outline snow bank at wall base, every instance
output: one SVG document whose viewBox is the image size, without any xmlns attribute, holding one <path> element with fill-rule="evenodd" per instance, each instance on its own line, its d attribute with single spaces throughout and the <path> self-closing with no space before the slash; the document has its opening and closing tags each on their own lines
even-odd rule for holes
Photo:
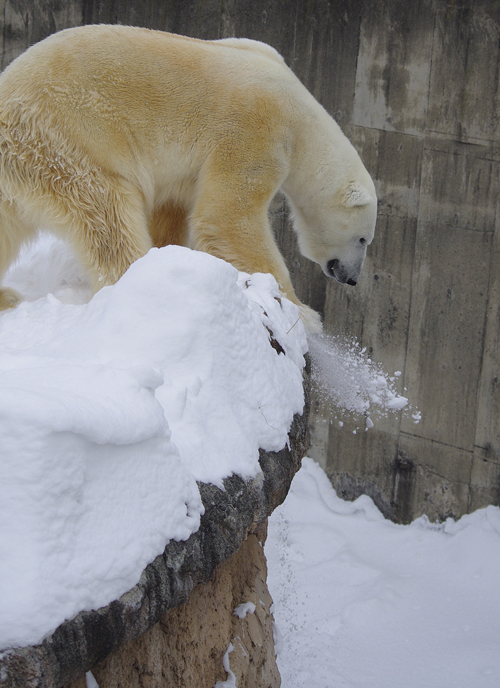
<svg viewBox="0 0 500 688">
<path fill-rule="evenodd" d="M 268 586 L 274 601 L 274 614 L 280 640 L 277 662 L 285 688 L 423 688 L 498 688 L 500 673 L 498 641 L 500 635 L 500 598 L 498 594 L 498 580 L 500 576 L 500 507 L 490 506 L 467 515 L 456 522 L 450 518 L 445 523 L 432 523 L 424 515 L 409 525 L 399 525 L 385 518 L 366 494 L 351 503 L 340 499 L 322 469 L 312 459 L 306 458 L 294 479 L 286 500 L 270 517 L 265 551 L 268 562 Z"/>
</svg>

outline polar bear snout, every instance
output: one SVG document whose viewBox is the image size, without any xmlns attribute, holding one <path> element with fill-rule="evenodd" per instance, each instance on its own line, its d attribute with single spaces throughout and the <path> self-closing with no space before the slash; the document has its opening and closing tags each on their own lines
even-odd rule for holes
<svg viewBox="0 0 500 688">
<path fill-rule="evenodd" d="M 340 283 L 352 286 L 356 286 L 359 275 L 359 270 L 350 274 L 344 265 L 337 259 L 328 261 L 325 272 L 328 276 L 333 277 Z"/>
</svg>

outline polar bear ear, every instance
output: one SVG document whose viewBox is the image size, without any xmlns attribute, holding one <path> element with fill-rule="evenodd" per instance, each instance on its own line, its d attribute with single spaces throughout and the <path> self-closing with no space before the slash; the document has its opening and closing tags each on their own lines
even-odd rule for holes
<svg viewBox="0 0 500 688">
<path fill-rule="evenodd" d="M 373 200 L 371 196 L 368 192 L 365 187 L 355 184 L 351 184 L 346 188 L 345 199 L 345 205 L 348 207 L 361 206 L 366 205 Z"/>
</svg>

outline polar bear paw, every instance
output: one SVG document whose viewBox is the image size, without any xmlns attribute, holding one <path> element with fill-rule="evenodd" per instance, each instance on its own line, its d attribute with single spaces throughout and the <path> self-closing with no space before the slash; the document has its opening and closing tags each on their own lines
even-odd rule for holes
<svg viewBox="0 0 500 688">
<path fill-rule="evenodd" d="M 15 307 L 23 300 L 21 295 L 13 289 L 6 287 L 2 287 L 0 290 L 0 311 Z"/>
<path fill-rule="evenodd" d="M 315 311 L 309 307 L 304 305 L 302 305 L 299 307 L 301 319 L 307 334 L 319 334 L 323 331 L 323 327 L 320 315 Z"/>
</svg>

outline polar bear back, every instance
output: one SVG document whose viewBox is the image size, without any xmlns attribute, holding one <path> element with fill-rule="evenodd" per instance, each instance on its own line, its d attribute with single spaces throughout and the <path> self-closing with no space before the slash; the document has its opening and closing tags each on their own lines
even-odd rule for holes
<svg viewBox="0 0 500 688">
<path fill-rule="evenodd" d="M 183 177 L 197 174 L 214 141 L 219 140 L 223 129 L 249 131 L 252 124 L 245 120 L 255 108 L 250 105 L 257 100 L 267 100 L 267 111 L 279 112 L 279 118 L 269 122 L 273 126 L 289 126 L 290 106 L 282 107 L 280 101 L 291 90 L 303 88 L 275 50 L 255 41 L 232 39 L 217 41 L 203 41 L 142 28 L 100 25 L 79 27 L 62 31 L 33 46 L 6 69 L 0 81 L 0 112 L 7 113 L 22 99 L 23 116 L 46 121 L 45 130 L 53 128 L 65 133 L 68 140 L 77 141 L 98 165 L 143 186 L 145 195 L 152 198 L 161 180 L 154 179 L 155 162 L 160 158 L 168 164 L 163 169 L 175 170 Z"/>
</svg>

